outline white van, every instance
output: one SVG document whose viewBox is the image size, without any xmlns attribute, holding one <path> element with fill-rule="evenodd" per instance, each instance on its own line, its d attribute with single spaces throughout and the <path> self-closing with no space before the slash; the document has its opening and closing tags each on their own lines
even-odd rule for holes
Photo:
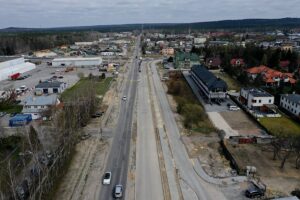
<svg viewBox="0 0 300 200">
<path fill-rule="evenodd" d="M 240 108 L 234 105 L 230 105 L 229 108 L 229 110 L 233 111 L 237 111 L 241 109 Z"/>
</svg>

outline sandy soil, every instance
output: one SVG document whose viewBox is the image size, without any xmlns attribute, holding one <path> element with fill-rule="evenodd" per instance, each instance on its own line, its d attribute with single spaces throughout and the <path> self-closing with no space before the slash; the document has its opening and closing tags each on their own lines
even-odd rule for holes
<svg viewBox="0 0 300 200">
<path fill-rule="evenodd" d="M 233 130 L 235 130 L 241 135 L 260 135 L 262 130 L 243 112 L 245 111 L 225 111 L 227 112 L 222 112 L 220 113 L 221 115 L 230 126 Z"/>
<path fill-rule="evenodd" d="M 257 170 L 258 177 L 267 185 L 269 195 L 273 196 L 276 194 L 285 194 L 287 195 L 296 188 L 300 188 L 300 170 L 295 168 L 295 158 L 292 156 L 288 159 L 283 170 L 280 169 L 281 160 L 273 160 L 272 157 L 273 156 L 272 147 L 268 145 L 256 145 L 247 144 L 243 145 L 229 145 L 230 152 L 231 152 L 238 163 L 240 163 L 240 166 L 256 166 Z"/>
</svg>

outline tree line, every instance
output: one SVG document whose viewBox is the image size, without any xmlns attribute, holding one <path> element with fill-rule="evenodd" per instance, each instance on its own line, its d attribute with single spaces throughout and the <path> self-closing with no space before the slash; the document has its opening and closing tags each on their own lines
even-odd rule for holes
<svg viewBox="0 0 300 200">
<path fill-rule="evenodd" d="M 54 48 L 58 46 L 65 45 L 70 45 L 75 43 L 73 42 L 88 41 L 93 41 L 99 39 L 99 33 L 97 32 L 58 32 L 53 33 L 27 33 L 1 34 L 0 41 L 0 55 L 12 55 L 24 53 L 29 53 L 33 51 Z"/>
</svg>

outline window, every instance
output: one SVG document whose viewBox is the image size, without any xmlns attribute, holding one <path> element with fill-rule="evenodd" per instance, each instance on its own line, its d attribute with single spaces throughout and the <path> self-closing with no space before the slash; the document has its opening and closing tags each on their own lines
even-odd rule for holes
<svg viewBox="0 0 300 200">
<path fill-rule="evenodd" d="M 271 101 L 273 100 L 269 99 L 269 103 L 271 103 Z"/>
<path fill-rule="evenodd" d="M 44 106 L 41 106 L 41 108 L 44 108 Z"/>
<path fill-rule="evenodd" d="M 261 100 L 259 100 L 259 103 L 261 103 Z"/>
<path fill-rule="evenodd" d="M 34 106 L 34 108 L 37 108 L 37 106 Z"/>
</svg>

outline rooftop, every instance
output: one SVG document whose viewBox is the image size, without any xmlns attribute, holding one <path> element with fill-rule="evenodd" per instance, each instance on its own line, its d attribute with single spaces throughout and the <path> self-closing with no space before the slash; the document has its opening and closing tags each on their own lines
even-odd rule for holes
<svg viewBox="0 0 300 200">
<path fill-rule="evenodd" d="M 102 58 L 100 57 L 68 57 L 64 58 L 57 58 L 53 59 L 53 62 L 58 61 L 86 61 L 90 60 L 88 61 L 95 60 L 102 60 Z"/>
<path fill-rule="evenodd" d="M 31 96 L 25 99 L 24 101 L 24 105 L 31 105 L 38 106 L 51 105 L 55 105 L 57 101 L 57 95 L 50 95 L 48 96 Z"/>
<path fill-rule="evenodd" d="M 218 78 L 212 73 L 208 70 L 202 65 L 193 65 L 192 69 L 191 69 L 198 77 L 209 89 L 210 90 L 212 90 L 216 88 L 222 88 L 226 90 L 227 90 L 227 86 L 226 82 L 219 78 Z"/>
<path fill-rule="evenodd" d="M 64 84 L 63 82 L 55 81 L 49 82 L 51 81 L 46 81 L 42 82 L 35 86 L 35 88 L 55 88 L 59 87 L 63 84 Z"/>
<path fill-rule="evenodd" d="M 283 94 L 280 96 L 282 96 L 289 100 L 290 101 L 294 102 L 295 103 L 300 104 L 300 95 L 298 94 Z"/>
<path fill-rule="evenodd" d="M 255 97 L 273 97 L 272 95 L 265 91 L 260 89 L 254 88 L 243 88 L 242 90 L 246 91 L 253 95 Z"/>
<path fill-rule="evenodd" d="M 4 62 L 16 59 L 20 58 L 21 57 L 13 56 L 0 56 L 0 63 L 3 62 Z"/>
</svg>

